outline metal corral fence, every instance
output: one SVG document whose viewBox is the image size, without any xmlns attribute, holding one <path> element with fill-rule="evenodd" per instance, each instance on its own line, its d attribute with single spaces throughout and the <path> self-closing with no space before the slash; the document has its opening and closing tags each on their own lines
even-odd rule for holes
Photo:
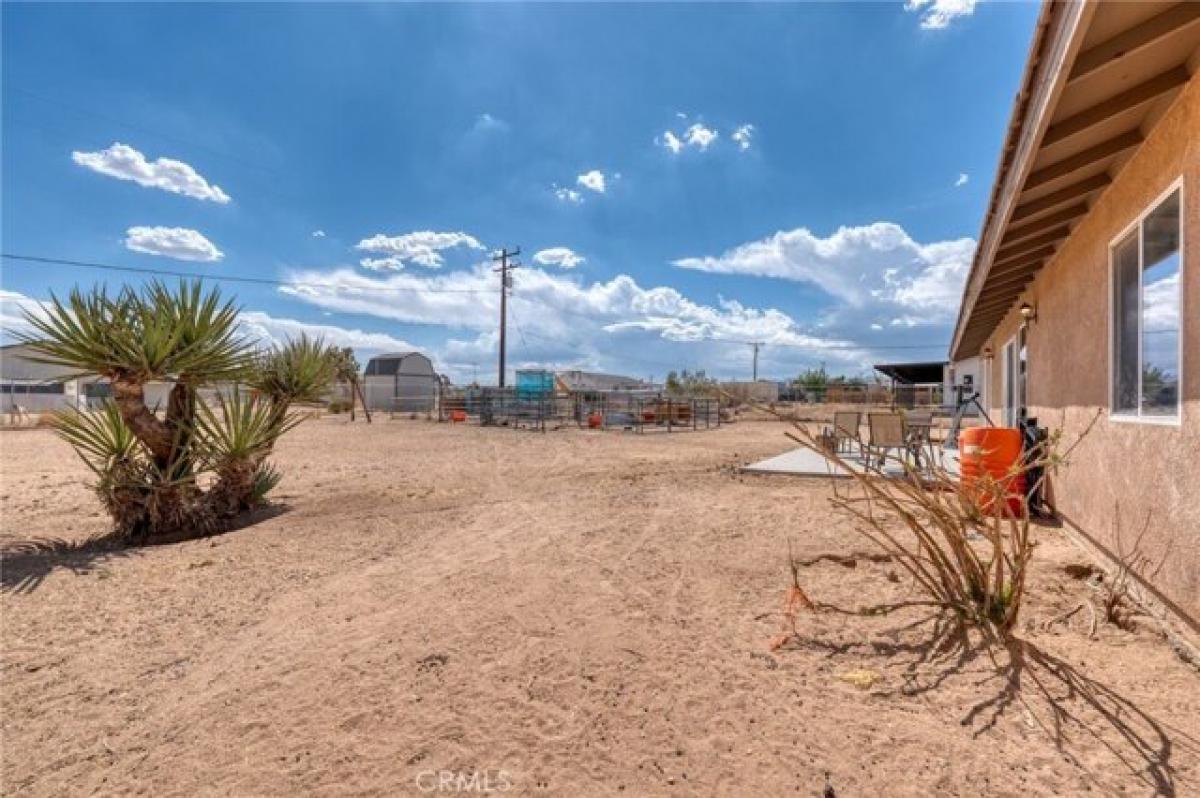
<svg viewBox="0 0 1200 798">
<path fill-rule="evenodd" d="M 937 407 L 943 405 L 944 391 L 943 385 L 897 385 L 893 387 L 876 384 L 854 384 L 838 385 L 834 384 L 818 389 L 810 389 L 799 386 L 793 386 L 780 392 L 780 401 L 789 401 L 813 404 L 852 404 L 890 406 L 910 408 L 917 407 Z"/>
<path fill-rule="evenodd" d="M 485 426 L 501 426 L 542 431 L 573 425 L 595 429 L 624 429 L 640 433 L 656 431 L 668 432 L 705 430 L 719 427 L 721 422 L 720 402 L 711 398 L 681 398 L 626 391 L 566 393 L 538 393 L 518 388 L 471 388 L 443 390 L 439 403 L 439 420 L 455 422 L 473 421 Z"/>
</svg>

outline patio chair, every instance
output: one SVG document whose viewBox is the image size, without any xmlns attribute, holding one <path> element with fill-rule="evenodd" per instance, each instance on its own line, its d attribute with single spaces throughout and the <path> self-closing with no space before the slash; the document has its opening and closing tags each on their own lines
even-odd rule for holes
<svg viewBox="0 0 1200 798">
<path fill-rule="evenodd" d="M 925 411 L 908 411 L 905 415 L 905 424 L 914 443 L 927 444 L 931 442 L 931 430 L 933 423 L 933 413 Z"/>
<path fill-rule="evenodd" d="M 898 413 L 868 413 L 869 440 L 866 447 L 868 462 L 875 463 L 881 468 L 886 464 L 888 453 L 898 449 L 900 462 L 907 462 L 911 448 L 904 416 Z"/>
<path fill-rule="evenodd" d="M 861 413 L 857 411 L 834 412 L 833 427 L 826 431 L 833 436 L 836 453 L 842 453 L 844 443 L 849 452 L 853 453 L 853 446 L 857 444 L 860 455 L 862 451 L 862 442 L 859 430 L 861 425 Z"/>
</svg>

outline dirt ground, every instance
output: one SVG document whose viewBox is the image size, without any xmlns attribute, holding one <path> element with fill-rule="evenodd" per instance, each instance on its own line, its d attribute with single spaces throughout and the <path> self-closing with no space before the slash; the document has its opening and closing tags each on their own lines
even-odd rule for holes
<svg viewBox="0 0 1200 798">
<path fill-rule="evenodd" d="M 1149 625 L 1130 632 L 1102 624 L 1091 641 L 1086 613 L 1042 629 L 1090 593 L 1065 567 L 1088 562 L 1056 529 L 1042 528 L 1020 643 L 1010 652 L 932 647 L 934 623 L 917 610 L 874 616 L 828 610 L 800 617 L 801 641 L 775 653 L 767 645 L 779 629 L 790 539 L 809 596 L 847 610 L 912 596 L 910 586 L 827 506 L 828 483 L 789 477 L 743 476 L 734 467 L 790 448 L 779 423 L 738 423 L 713 432 L 645 435 L 567 430 L 543 434 L 409 421 L 357 422 L 332 417 L 308 422 L 282 442 L 277 459 L 286 476 L 276 495 L 282 511 L 220 537 L 166 546 L 104 552 L 82 544 L 107 528 L 80 461 L 45 429 L 0 433 L 0 509 L 3 515 L 3 794 L 396 795 L 495 793 L 546 795 L 820 795 L 828 782 L 839 795 L 1200 794 L 1200 678 Z"/>
</svg>

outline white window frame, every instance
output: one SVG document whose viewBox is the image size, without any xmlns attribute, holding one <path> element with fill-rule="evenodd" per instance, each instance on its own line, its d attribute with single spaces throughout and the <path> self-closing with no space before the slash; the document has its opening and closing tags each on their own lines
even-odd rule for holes
<svg viewBox="0 0 1200 798">
<path fill-rule="evenodd" d="M 1001 414 L 1005 427 L 1015 427 L 1019 413 L 1017 402 L 1017 387 L 1016 382 L 1019 377 L 1017 373 L 1017 336 L 1013 335 L 1002 345 L 1001 368 Z"/>
<path fill-rule="evenodd" d="M 1186 273 L 1186 219 L 1184 185 L 1183 177 L 1179 176 L 1144 208 L 1138 216 L 1118 233 L 1108 244 L 1108 281 L 1109 285 L 1108 332 L 1109 367 L 1108 380 L 1108 418 L 1114 422 L 1178 427 L 1182 425 L 1184 378 L 1183 374 L 1186 315 L 1184 306 Z M 1143 254 L 1143 221 L 1176 190 L 1180 196 L 1179 227 L 1179 344 L 1177 348 L 1177 371 L 1179 384 L 1175 416 L 1144 416 L 1141 411 L 1142 394 L 1143 322 L 1142 260 Z M 1117 305 L 1115 279 L 1115 254 L 1117 246 L 1136 231 L 1137 238 L 1138 266 L 1138 303 L 1137 324 L 1138 362 L 1137 409 L 1135 413 L 1114 411 L 1113 404 L 1116 371 L 1115 316 Z"/>
</svg>

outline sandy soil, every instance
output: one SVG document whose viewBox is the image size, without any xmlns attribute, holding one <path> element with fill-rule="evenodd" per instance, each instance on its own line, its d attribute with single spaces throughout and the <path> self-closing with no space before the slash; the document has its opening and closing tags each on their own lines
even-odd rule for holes
<svg viewBox="0 0 1200 798">
<path fill-rule="evenodd" d="M 938 650 L 929 644 L 934 628 L 918 611 L 873 617 L 828 611 L 801 617 L 801 642 L 771 653 L 787 581 L 787 541 L 805 561 L 802 582 L 813 599 L 851 609 L 912 594 L 826 504 L 826 483 L 737 474 L 734 466 L 788 449 L 780 423 L 740 423 L 709 433 L 641 436 L 573 430 L 543 434 L 404 421 L 350 424 L 342 417 L 308 422 L 280 446 L 282 512 L 220 538 L 109 553 L 79 545 L 106 526 L 73 453 L 44 429 L 0 434 L 3 526 L 3 793 L 36 795 L 140 793 L 153 795 L 450 794 L 456 789 L 545 795 L 820 795 L 828 779 L 839 795 L 1200 794 L 1200 677 L 1149 628 L 1128 632 L 1104 625 L 1090 641 L 1085 613 L 1043 631 L 1043 622 L 1075 606 L 1089 591 L 1063 568 L 1086 560 L 1055 529 L 1044 529 L 1017 654 Z"/>
</svg>

